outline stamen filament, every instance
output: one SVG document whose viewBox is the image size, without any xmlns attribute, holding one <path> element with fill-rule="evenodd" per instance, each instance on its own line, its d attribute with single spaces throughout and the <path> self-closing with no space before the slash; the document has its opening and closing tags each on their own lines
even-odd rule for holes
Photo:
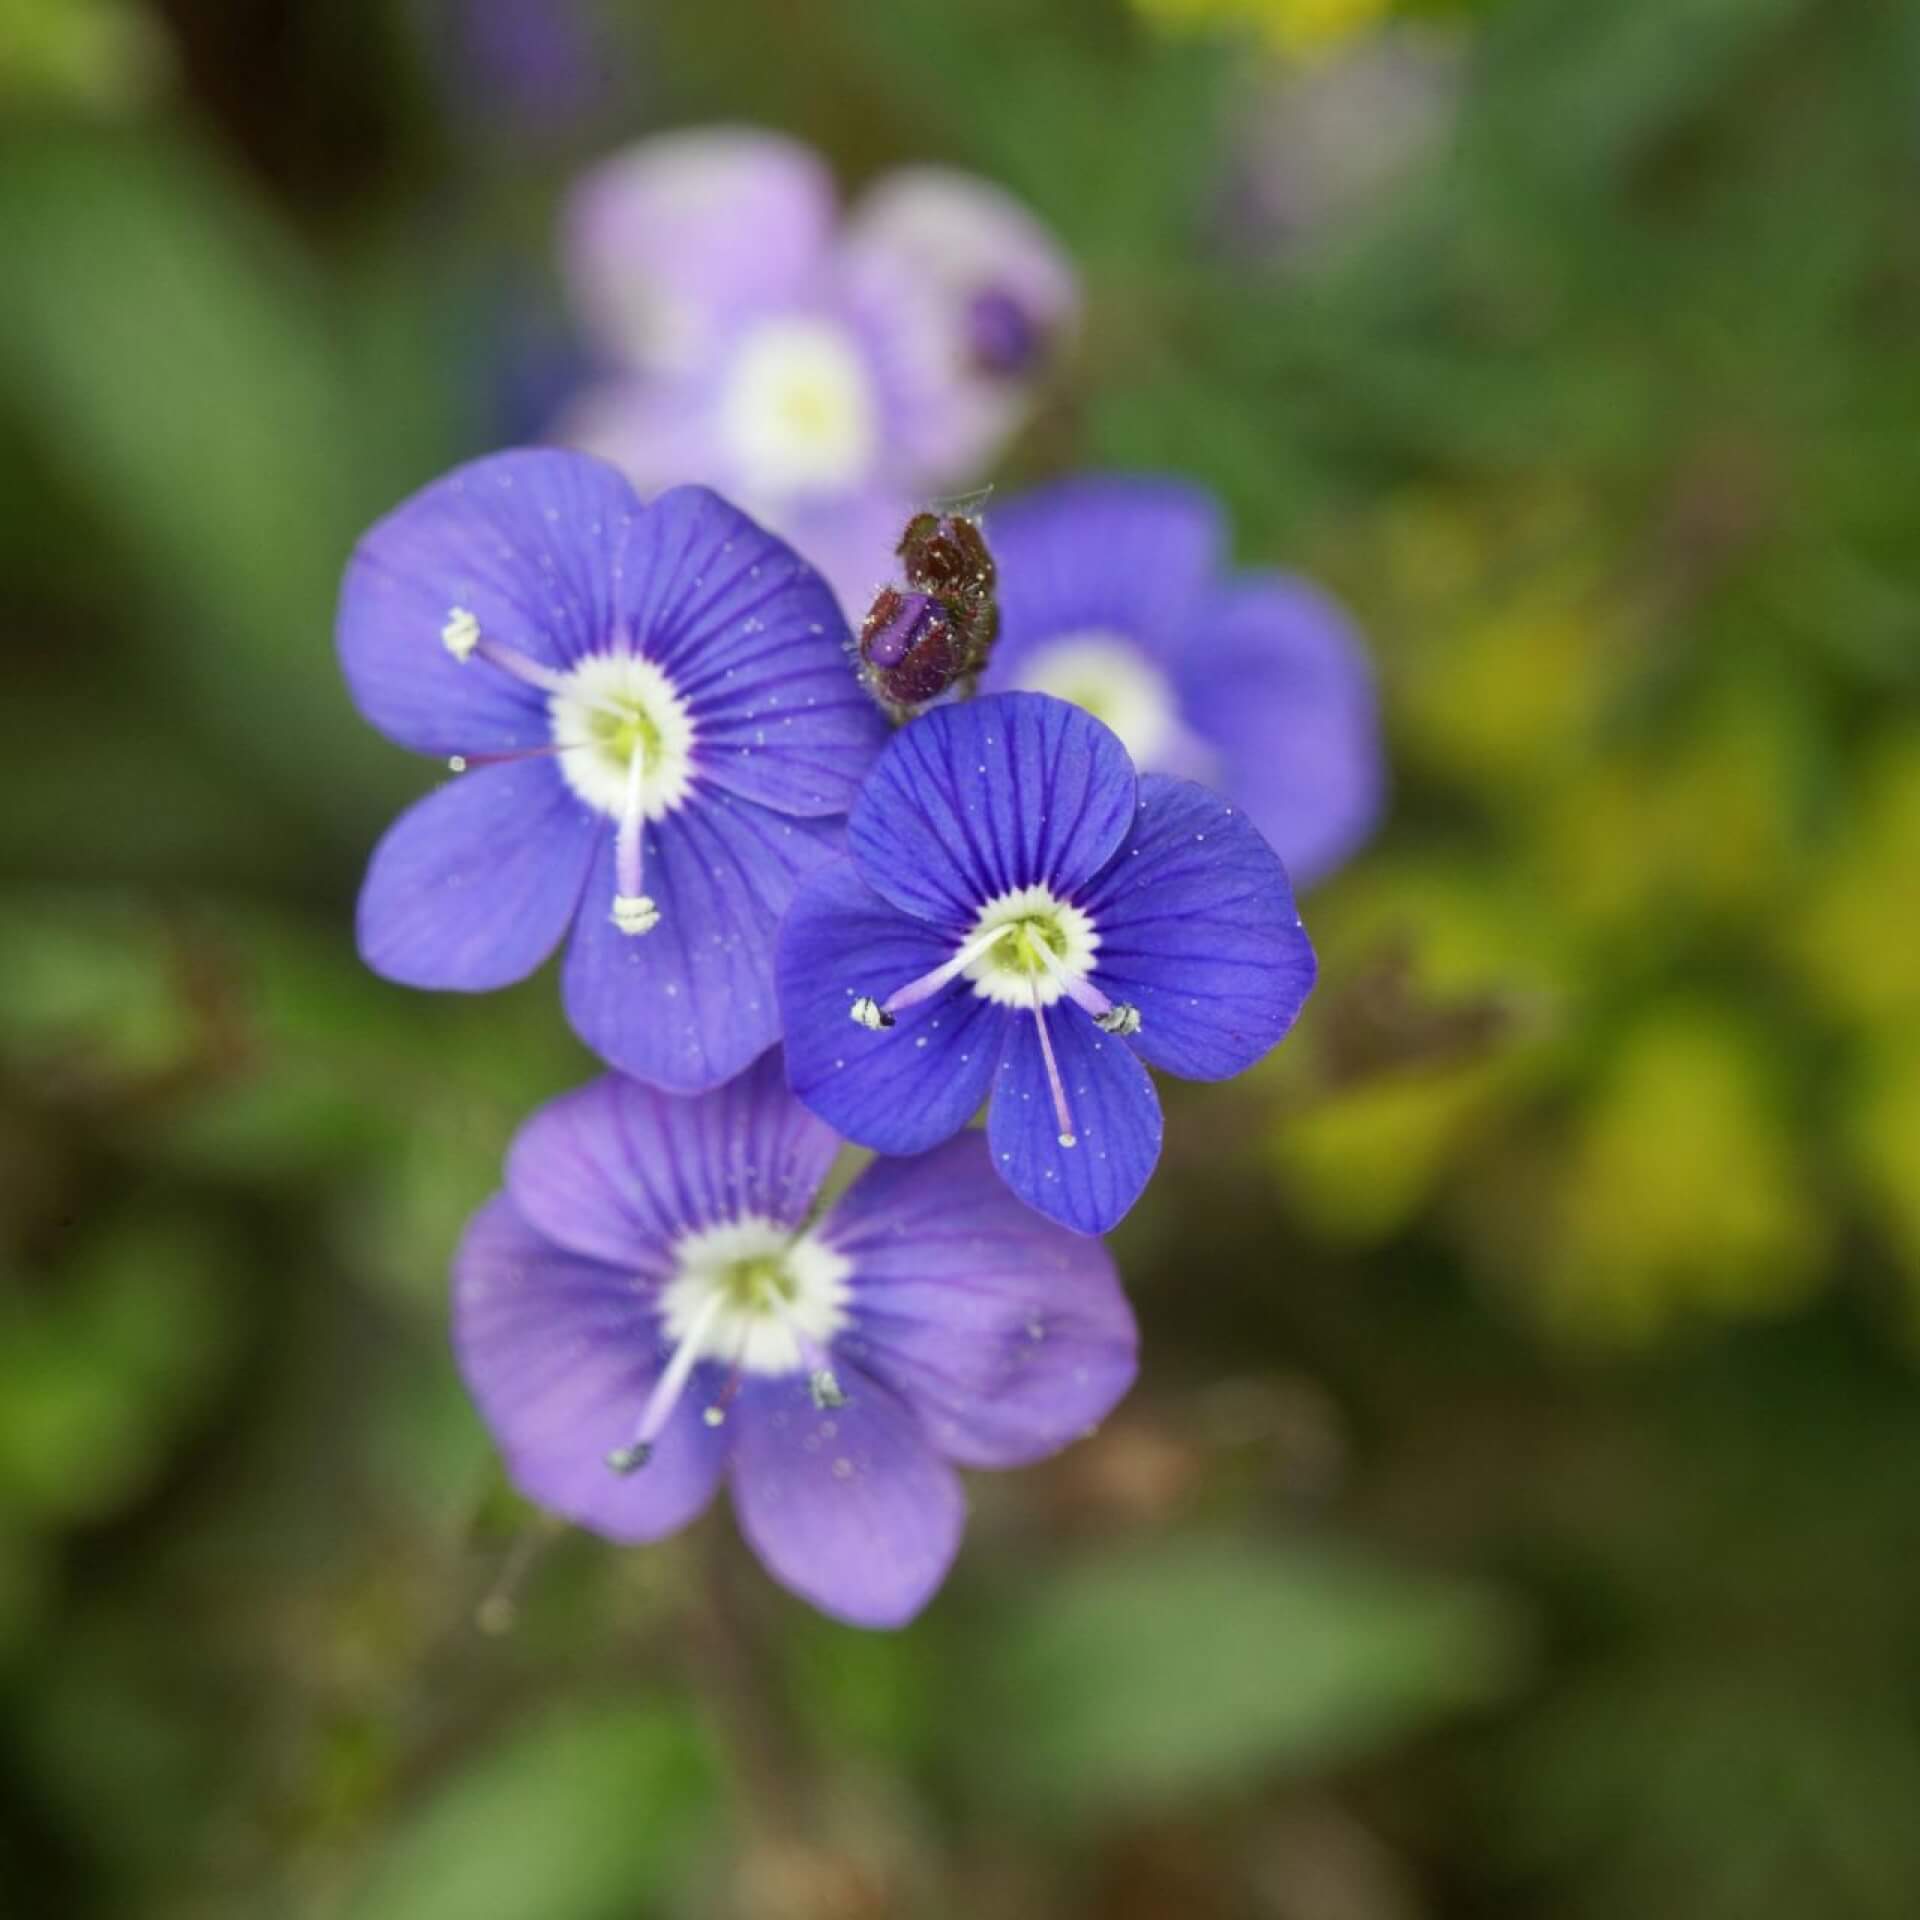
<svg viewBox="0 0 1920 1920">
<path fill-rule="evenodd" d="M 894 992 L 882 1004 L 883 1012 L 895 1014 L 928 999 L 1015 929 L 1017 923 L 1007 922 L 989 930 L 961 947 L 950 959 Z"/>
<path fill-rule="evenodd" d="M 1069 974 L 1044 936 L 1029 936 L 1026 940 L 1027 949 L 1039 958 L 1044 968 L 1063 993 L 1082 1009 L 1097 1019 L 1111 1013 L 1113 1005 L 1109 998 L 1085 976 L 1077 978 Z"/>
<path fill-rule="evenodd" d="M 1066 1092 L 1052 1045 L 1039 992 L 1038 980 L 1031 981 L 1034 1014 L 1047 1077 L 1056 1115 L 1059 1144 L 1065 1148 L 1073 1148 L 1077 1143 Z"/>
<path fill-rule="evenodd" d="M 777 1316 L 793 1341 L 808 1372 L 808 1386 L 814 1407 L 823 1411 L 846 1406 L 847 1398 L 839 1383 L 827 1350 L 804 1330 L 785 1302 L 776 1300 L 772 1304 Z"/>
<path fill-rule="evenodd" d="M 698 1310 L 647 1399 L 631 1443 L 608 1454 L 606 1463 L 615 1473 L 628 1474 L 646 1465 L 686 1386 L 700 1354 L 703 1338 L 724 1303 L 723 1296 L 716 1291 Z"/>
<path fill-rule="evenodd" d="M 567 675 L 548 667 L 519 650 L 484 633 L 476 616 L 468 608 L 451 608 L 439 638 L 452 658 L 463 665 L 476 656 L 527 684 L 551 694 L 565 691 L 569 683 Z"/>
<path fill-rule="evenodd" d="M 616 837 L 616 891 L 610 916 L 621 932 L 636 936 L 651 931 L 661 919 L 656 903 L 643 891 L 644 849 L 643 771 L 645 751 L 636 740 L 630 759 L 625 796 Z"/>
</svg>

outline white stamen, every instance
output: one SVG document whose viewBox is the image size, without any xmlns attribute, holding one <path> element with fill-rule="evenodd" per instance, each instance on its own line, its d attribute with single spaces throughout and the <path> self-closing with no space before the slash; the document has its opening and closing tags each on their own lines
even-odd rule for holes
<svg viewBox="0 0 1920 1920">
<path fill-rule="evenodd" d="M 654 900 L 646 894 L 631 895 L 617 892 L 612 903 L 610 918 L 619 931 L 630 936 L 640 936 L 650 932 L 660 923 L 661 915 Z"/>
<path fill-rule="evenodd" d="M 627 785 L 616 838 L 616 890 L 611 912 L 612 922 L 624 935 L 645 935 L 658 925 L 661 917 L 656 904 L 643 890 L 644 851 L 644 747 L 636 740 L 630 756 Z"/>
<path fill-rule="evenodd" d="M 440 636 L 442 643 L 455 660 L 464 664 L 473 654 L 482 635 L 477 616 L 471 611 L 461 607 L 450 608 Z"/>
<path fill-rule="evenodd" d="M 1014 929 L 1014 923 L 1010 921 L 991 928 L 966 943 L 945 962 L 891 994 L 881 1009 L 888 1014 L 898 1013 L 929 998 L 979 959 Z"/>
<path fill-rule="evenodd" d="M 895 1023 L 894 1016 L 882 1009 L 877 1000 L 869 996 L 859 996 L 852 1002 L 849 1011 L 851 1019 L 857 1024 L 871 1031 L 878 1031 L 892 1027 Z"/>
<path fill-rule="evenodd" d="M 1046 1073 L 1059 1129 L 1058 1142 L 1063 1148 L 1073 1149 L 1077 1143 L 1065 1087 L 1059 1071 L 1047 1026 L 1037 979 L 1033 983 L 1034 987 L 1032 1009 L 1036 1023 Z"/>
<path fill-rule="evenodd" d="M 1143 1023 L 1141 1011 L 1134 1003 L 1112 1003 L 1106 1012 L 1095 1015 L 1096 1024 L 1105 1032 L 1121 1037 L 1130 1037 L 1140 1031 Z"/>
<path fill-rule="evenodd" d="M 716 1291 L 697 1311 L 682 1333 L 668 1364 L 649 1395 L 631 1443 L 608 1454 L 606 1463 L 614 1472 L 627 1474 L 647 1464 L 652 1455 L 653 1447 L 678 1402 L 696 1364 L 703 1356 L 703 1339 L 724 1305 L 724 1296 Z"/>
</svg>

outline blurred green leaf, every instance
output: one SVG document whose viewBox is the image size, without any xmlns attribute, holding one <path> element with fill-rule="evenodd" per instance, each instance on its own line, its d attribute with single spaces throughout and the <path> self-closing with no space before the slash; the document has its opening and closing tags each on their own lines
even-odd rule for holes
<svg viewBox="0 0 1920 1920">
<path fill-rule="evenodd" d="M 564 1710 L 522 1730 L 471 1761 L 398 1828 L 348 1912 L 351 1920 L 628 1920 L 648 1913 L 680 1876 L 706 1835 L 714 1794 L 710 1758 L 688 1719 L 674 1711 L 599 1707 Z"/>
<path fill-rule="evenodd" d="M 1452 1712 L 1493 1700 L 1514 1678 L 1521 1648 L 1518 1620 L 1485 1588 L 1306 1547 L 1262 1547 L 1241 1541 L 1176 1538 L 1069 1569 L 991 1622 L 993 1688 L 965 1709 L 984 1743 L 986 1783 L 1038 1811 L 1087 1811 L 1188 1796 L 1280 1769 L 1319 1770 L 1395 1741 Z"/>
</svg>

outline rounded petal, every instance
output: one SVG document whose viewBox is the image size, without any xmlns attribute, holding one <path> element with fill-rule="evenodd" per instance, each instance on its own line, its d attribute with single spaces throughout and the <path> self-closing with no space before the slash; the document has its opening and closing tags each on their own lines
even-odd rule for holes
<svg viewBox="0 0 1920 1920">
<path fill-rule="evenodd" d="M 898 1015 L 894 1027 L 875 1033 L 855 1023 L 849 1012 L 856 997 L 882 998 L 948 960 L 953 946 L 924 925 L 897 912 L 864 884 L 850 860 L 825 866 L 802 886 L 779 932 L 776 977 L 789 1078 L 798 1098 L 847 1138 L 886 1154 L 921 1153 L 965 1127 L 984 1100 L 1005 1036 L 1006 1012 L 962 984 Z"/>
<path fill-rule="evenodd" d="M 1125 849 L 1082 901 L 1100 932 L 1093 979 L 1110 998 L 1137 1006 L 1143 1021 L 1131 1044 L 1154 1066 L 1197 1081 L 1225 1079 L 1252 1065 L 1284 1037 L 1313 987 L 1316 962 L 1281 861 L 1242 813 L 1191 782 L 1154 774 L 1141 779 L 1139 815 Z"/>
<path fill-rule="evenodd" d="M 1043 645 L 1071 635 L 1112 634 L 1131 640 L 1168 666 L 1199 634 L 1198 617 L 1226 553 L 1226 530 L 1218 505 L 1205 492 L 1172 479 L 1114 475 L 1069 480 L 988 509 L 984 525 L 998 570 L 1001 625 L 984 683 L 990 689 L 1016 687 L 1024 659 Z"/>
<path fill-rule="evenodd" d="M 1297 885 L 1308 884 L 1341 864 L 1373 831 L 1385 802 L 1386 764 L 1373 676 L 1359 634 L 1342 608 L 1314 585 L 1298 577 L 1270 574 L 1245 577 L 1217 593 L 1199 622 L 1209 638 L 1205 654 L 1190 652 L 1180 667 L 1181 702 L 1193 727 L 1220 755 L 1219 784 L 1281 855 Z"/>
<path fill-rule="evenodd" d="M 702 776 L 744 799 L 794 815 L 845 814 L 888 734 L 887 725 L 852 669 L 850 635 L 829 585 L 788 546 L 707 488 L 679 486 L 647 508 L 648 567 L 629 571 L 623 583 L 628 621 L 644 652 L 659 664 L 691 708 L 696 734 L 695 763 Z"/>
<path fill-rule="evenodd" d="M 789 1092 L 779 1052 L 772 1049 L 736 1078 L 706 1094 L 690 1098 L 667 1095 L 613 1074 L 552 1100 L 524 1122 L 509 1150 L 505 1183 L 516 1209 L 531 1226 L 568 1252 L 612 1263 L 627 1271 L 667 1277 L 673 1245 L 688 1233 L 750 1214 L 797 1226 L 804 1217 L 841 1142 Z"/>
<path fill-rule="evenodd" d="M 1125 1395 L 1136 1373 L 1138 1333 L 1111 1258 L 1100 1243 L 1046 1223 L 1020 1202 L 994 1174 L 985 1138 L 970 1132 L 920 1158 L 876 1161 L 849 1189 L 821 1227 L 822 1236 L 852 1261 L 853 1327 L 835 1343 L 912 1405 L 940 1452 L 966 1466 L 1013 1467 L 1043 1458 L 1086 1434 Z"/>
<path fill-rule="evenodd" d="M 953 485 L 974 477 L 1022 420 L 1037 384 L 1077 325 L 1081 294 L 1070 259 L 1046 227 L 1022 203 L 989 182 L 937 167 L 915 167 L 890 173 L 862 197 L 847 226 L 841 255 L 851 283 L 889 326 L 888 356 L 905 399 L 896 431 L 915 468 L 930 485 Z M 983 365 L 975 315 L 981 302 L 993 302 L 1015 314 L 1029 364 Z"/>
<path fill-rule="evenodd" d="M 588 455 L 560 450 L 517 450 L 474 461 L 424 488 L 375 524 L 356 546 L 344 578 L 335 631 L 341 664 L 355 702 L 370 723 L 403 745 L 441 756 L 547 742 L 550 736 L 545 695 L 476 657 L 456 661 L 441 636 L 455 611 L 472 614 L 480 632 L 551 668 L 561 668 L 610 643 L 617 622 L 613 590 L 641 515 L 640 503 L 621 473 Z"/>
<path fill-rule="evenodd" d="M 562 995 L 568 1018 L 582 1039 L 612 1065 L 652 1085 L 681 1094 L 701 1093 L 733 1077 L 780 1038 L 772 976 L 775 931 L 801 876 L 840 850 L 840 822 L 789 818 L 722 794 L 696 793 L 685 805 L 645 830 L 645 886 L 660 911 L 659 923 L 638 937 L 620 931 L 609 917 L 616 888 L 614 835 L 604 835 L 564 965 Z"/>
<path fill-rule="evenodd" d="M 534 762 L 478 769 L 461 776 L 418 801 L 392 824 L 374 850 L 358 902 L 357 927 L 360 956 L 373 971 L 405 985 L 476 992 L 505 986 L 532 973 L 556 948 L 576 913 L 598 841 L 612 842 L 548 763 Z"/>
<path fill-rule="evenodd" d="M 965 1517 L 964 1495 L 954 1471 L 935 1453 L 910 1410 L 888 1389 L 851 1366 L 840 1369 L 847 1405 L 824 1412 L 814 1407 L 803 1375 L 754 1382 L 744 1393 L 736 1418 L 731 1484 L 740 1531 L 772 1577 L 825 1613 L 860 1627 L 902 1626 L 922 1609 L 944 1578 L 958 1548 Z"/>
<path fill-rule="evenodd" d="M 877 489 L 855 495 L 818 501 L 798 500 L 786 505 L 777 524 L 780 531 L 833 587 L 850 630 L 857 632 L 881 588 L 898 576 L 899 564 L 896 550 L 906 524 L 920 504 L 900 491 Z"/>
<path fill-rule="evenodd" d="M 528 1226 L 504 1194 L 476 1214 L 455 1257 L 452 1338 L 459 1369 L 505 1459 L 511 1481 L 528 1499 L 622 1544 L 655 1540 L 688 1523 L 709 1503 L 724 1468 L 729 1435 L 706 1427 L 693 1410 L 710 1398 L 697 1377 L 642 1471 L 623 1476 L 607 1467 L 606 1456 L 629 1440 L 661 1365 L 656 1321 L 637 1282 L 615 1268 L 563 1253 Z"/>
<path fill-rule="evenodd" d="M 848 822 L 848 847 L 868 885 L 901 910 L 958 934 L 970 929 L 983 903 L 1014 889 L 1044 883 L 1060 895 L 1074 891 L 1100 871 L 1123 839 L 1134 810 L 1136 785 L 1133 768 L 1115 735 L 1092 716 L 1064 701 L 1014 692 L 924 712 L 895 735 L 867 780 Z"/>
<path fill-rule="evenodd" d="M 705 395 L 697 383 L 669 382 L 631 374 L 609 376 L 573 395 L 552 424 L 548 438 L 606 461 L 620 470 L 644 499 L 686 483 L 715 484 L 724 478 Z"/>
<path fill-rule="evenodd" d="M 1162 1138 L 1162 1113 L 1151 1079 L 1126 1042 L 1103 1033 L 1088 1016 L 1063 1001 L 1048 1011 L 1048 1027 L 1072 1119 L 1075 1146 L 1063 1147 L 1037 1030 L 1031 1018 L 1016 1020 L 996 1076 L 989 1113 L 988 1140 L 995 1171 L 1028 1206 L 1080 1234 L 1104 1234 L 1125 1216 L 1144 1189 L 1158 1159 Z"/>
<path fill-rule="evenodd" d="M 797 142 L 754 129 L 721 126 L 666 134 L 639 143 L 595 167 L 574 187 L 563 217 L 564 268 L 583 321 L 609 354 L 629 365 L 672 373 L 698 362 L 705 344 L 731 314 L 791 297 L 805 288 L 820 268 L 835 221 L 835 191 L 830 173 L 817 155 Z"/>
</svg>

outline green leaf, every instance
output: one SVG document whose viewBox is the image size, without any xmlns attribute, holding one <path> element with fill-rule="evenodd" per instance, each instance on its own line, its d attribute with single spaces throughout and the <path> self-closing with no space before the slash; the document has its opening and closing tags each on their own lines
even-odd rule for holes
<svg viewBox="0 0 1920 1920">
<path fill-rule="evenodd" d="M 1490 1700 L 1511 1680 L 1518 1656 L 1519 1624 L 1492 1594 L 1468 1583 L 1410 1573 L 1329 1551 L 1196 1538 L 1092 1561 L 1054 1578 L 1020 1610 L 991 1621 L 996 1677 L 992 1698 L 973 1707 L 990 1788 L 1043 1813 L 1080 1812 L 1183 1798 L 1278 1769 L 1313 1772 L 1392 1743 L 1447 1714 Z"/>
</svg>

